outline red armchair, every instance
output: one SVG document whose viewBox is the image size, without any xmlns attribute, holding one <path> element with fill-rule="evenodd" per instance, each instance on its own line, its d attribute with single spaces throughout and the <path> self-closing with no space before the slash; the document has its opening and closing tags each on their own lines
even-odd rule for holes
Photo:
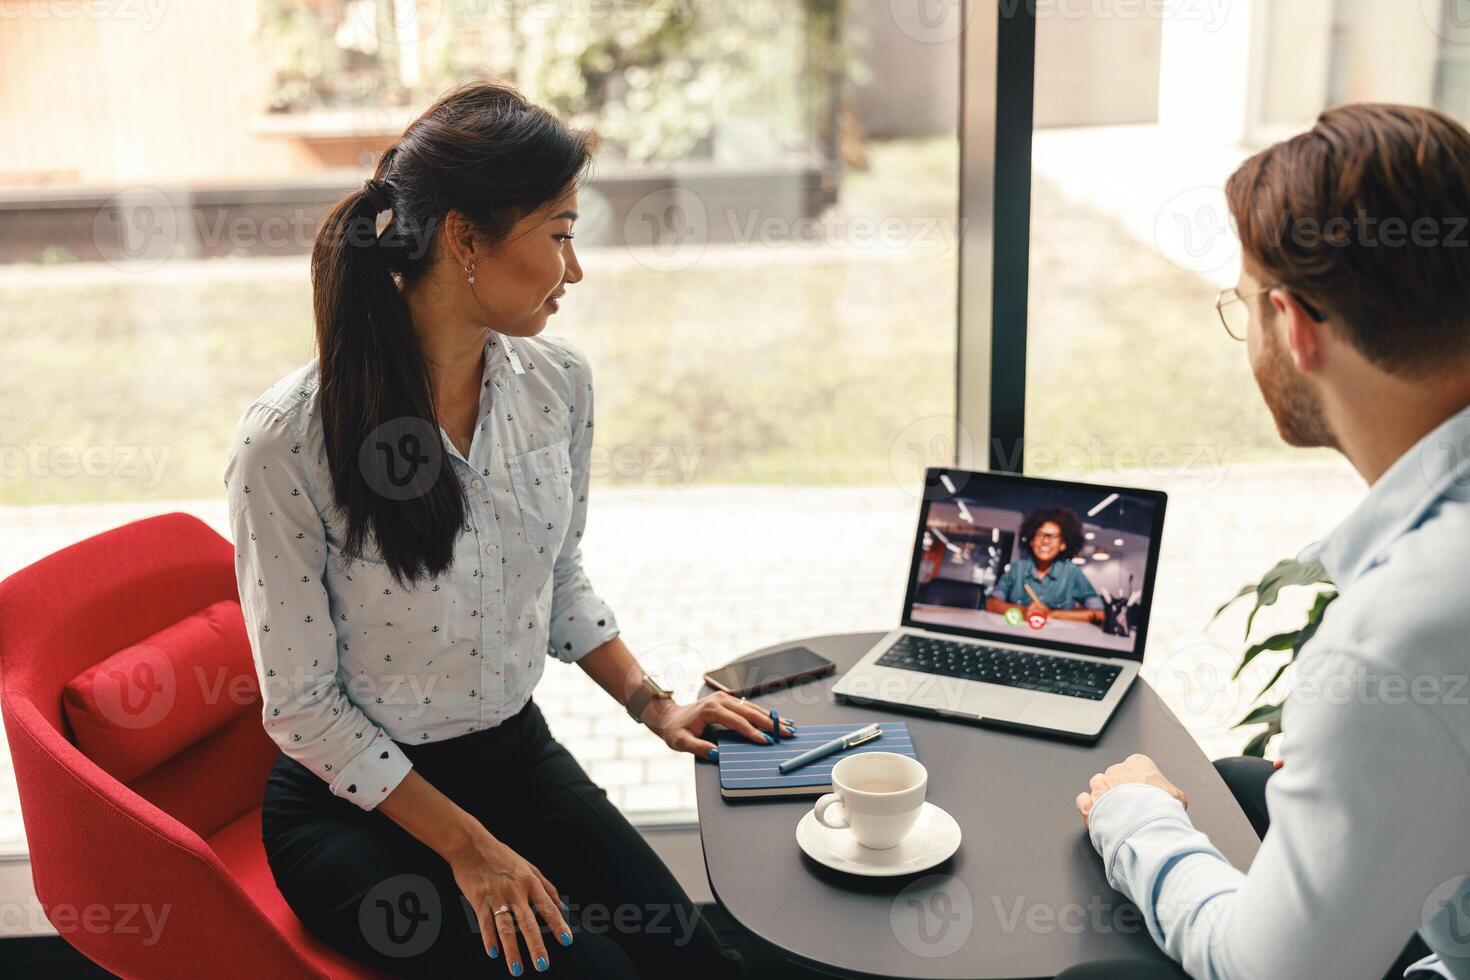
<svg viewBox="0 0 1470 980">
<path fill-rule="evenodd" d="M 36 892 L 49 919 L 68 942 L 108 970 L 126 978 L 213 977 L 378 977 L 307 934 L 275 887 L 260 838 L 260 805 L 266 776 L 277 749 L 261 727 L 259 695 L 238 605 L 232 545 L 192 515 L 172 513 L 132 523 L 67 547 L 0 582 L 0 702 L 20 795 Z"/>
</svg>

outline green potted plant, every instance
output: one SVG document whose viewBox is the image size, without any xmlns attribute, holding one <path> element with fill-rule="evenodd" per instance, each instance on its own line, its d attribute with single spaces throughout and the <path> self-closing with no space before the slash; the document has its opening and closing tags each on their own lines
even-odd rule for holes
<svg viewBox="0 0 1470 980">
<path fill-rule="evenodd" d="M 1286 559 L 1277 563 L 1259 582 L 1242 587 L 1238 593 L 1219 607 L 1211 619 L 1212 623 L 1227 609 L 1243 598 L 1254 595 L 1255 601 L 1245 623 L 1245 640 L 1249 641 L 1256 615 L 1263 607 L 1275 604 L 1283 589 L 1292 586 L 1327 586 L 1317 590 L 1304 624 L 1297 629 L 1276 633 L 1246 647 L 1231 677 L 1238 679 L 1247 666 L 1264 652 L 1286 651 L 1288 655 L 1252 700 L 1259 703 L 1284 675 L 1302 648 L 1316 634 L 1328 606 L 1339 596 L 1321 562 Z M 1256 704 L 1234 727 L 1265 724 L 1266 728 L 1251 738 L 1242 751 L 1244 755 L 1262 757 L 1272 738 L 1281 733 L 1282 699 L 1272 703 Z"/>
</svg>

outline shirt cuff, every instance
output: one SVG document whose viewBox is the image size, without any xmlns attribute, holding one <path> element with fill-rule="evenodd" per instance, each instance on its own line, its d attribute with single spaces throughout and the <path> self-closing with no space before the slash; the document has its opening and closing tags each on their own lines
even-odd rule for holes
<svg viewBox="0 0 1470 980">
<path fill-rule="evenodd" d="M 1110 883 L 1117 887 L 1113 879 L 1113 864 L 1119 848 L 1135 833 L 1147 824 L 1160 819 L 1177 819 L 1187 824 L 1188 820 L 1181 802 L 1160 787 L 1140 783 L 1125 783 L 1108 790 L 1094 802 L 1088 818 L 1089 836 L 1104 862 L 1104 869 Z"/>
<path fill-rule="evenodd" d="M 397 743 L 380 731 L 368 748 L 360 752 L 344 766 L 330 785 L 331 793 L 352 802 L 364 810 L 373 810 L 403 779 L 413 766 Z"/>
<path fill-rule="evenodd" d="M 620 634 L 620 629 L 611 608 L 597 596 L 589 593 L 578 599 L 564 612 L 552 621 L 549 630 L 550 638 L 549 651 L 555 658 L 570 663 L 575 663 L 588 653 Z"/>
</svg>

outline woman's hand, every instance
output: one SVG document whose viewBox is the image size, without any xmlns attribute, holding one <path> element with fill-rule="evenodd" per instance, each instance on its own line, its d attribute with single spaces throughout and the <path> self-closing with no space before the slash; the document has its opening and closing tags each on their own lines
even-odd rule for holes
<svg viewBox="0 0 1470 980">
<path fill-rule="evenodd" d="M 762 744 L 773 743 L 771 712 L 755 704 L 724 692 L 716 692 L 686 705 L 677 705 L 671 699 L 661 698 L 651 701 L 643 713 L 643 722 L 676 751 L 689 752 L 701 758 L 712 760 L 718 759 L 718 751 L 713 743 L 701 737 L 709 724 L 719 724 L 739 733 L 751 741 Z M 782 718 L 781 734 L 787 738 L 795 733 L 794 724 L 790 719 Z"/>
<path fill-rule="evenodd" d="M 536 970 L 543 971 L 551 964 L 536 918 L 537 912 L 563 946 L 572 944 L 571 932 L 561 913 L 564 908 L 554 886 L 535 866 L 482 828 L 470 836 L 463 846 L 445 855 L 452 869 L 456 883 L 475 911 L 488 956 L 495 959 L 503 949 L 506 968 L 514 975 L 522 975 L 520 946 L 517 933 L 523 938 L 531 962 Z M 496 916 L 493 910 L 508 905 L 509 911 Z"/>
</svg>

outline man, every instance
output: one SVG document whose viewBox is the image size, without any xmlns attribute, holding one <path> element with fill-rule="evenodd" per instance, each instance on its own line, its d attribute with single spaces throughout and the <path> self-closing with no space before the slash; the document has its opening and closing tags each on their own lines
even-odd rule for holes
<svg viewBox="0 0 1470 980">
<path fill-rule="evenodd" d="M 1264 785 L 1269 828 L 1248 874 L 1234 869 L 1188 820 L 1185 795 L 1147 757 L 1136 755 L 1096 775 L 1075 801 L 1113 884 L 1137 903 L 1156 942 L 1194 978 L 1379 980 L 1417 931 L 1433 954 L 1412 965 L 1409 976 L 1470 978 L 1470 686 L 1470 589 L 1463 572 L 1470 530 L 1470 135 L 1450 118 L 1427 109 L 1360 104 L 1325 112 L 1312 131 L 1262 152 L 1233 174 L 1226 191 L 1243 246 L 1244 269 L 1235 298 L 1222 293 L 1222 318 L 1245 340 L 1256 379 L 1284 440 L 1295 446 L 1329 446 L 1343 453 L 1371 487 L 1365 500 L 1330 536 L 1303 554 L 1321 561 L 1340 592 L 1317 633 L 1299 654 L 1282 724 L 1281 765 Z M 1066 976 L 1140 975 L 1082 967 Z"/>
</svg>

